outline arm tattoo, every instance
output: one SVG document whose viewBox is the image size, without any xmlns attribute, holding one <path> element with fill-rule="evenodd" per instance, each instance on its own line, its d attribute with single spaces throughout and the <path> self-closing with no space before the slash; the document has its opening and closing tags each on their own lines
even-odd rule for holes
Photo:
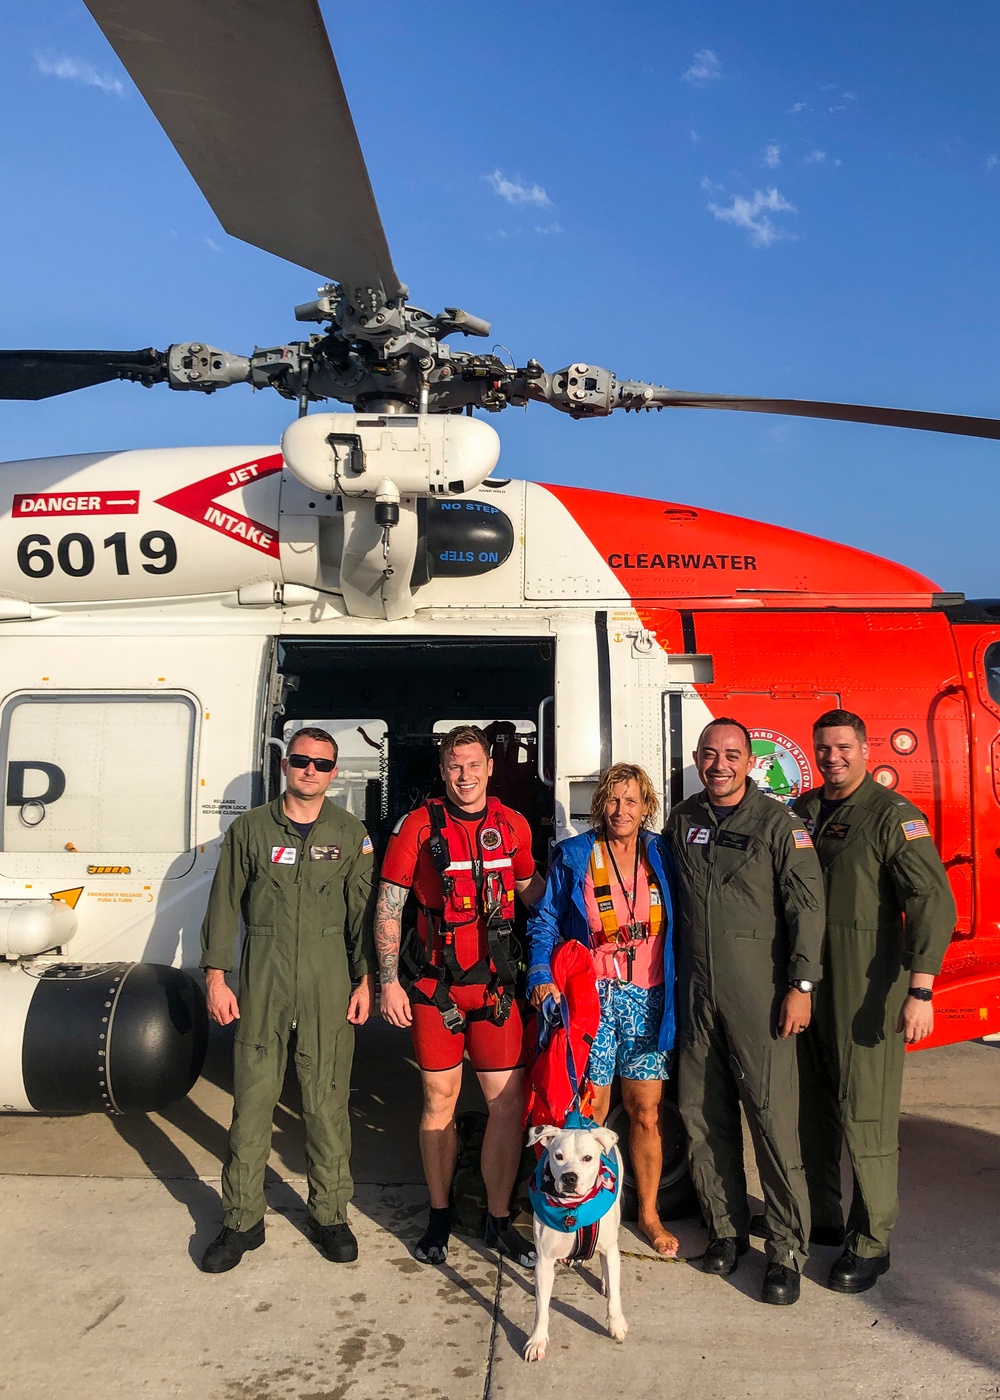
<svg viewBox="0 0 1000 1400">
<path fill-rule="evenodd" d="M 401 914 L 409 892 L 407 887 L 382 880 L 379 886 L 374 923 L 374 933 L 380 971 L 380 979 L 383 985 L 398 981 L 398 965 L 401 936 Z"/>
</svg>

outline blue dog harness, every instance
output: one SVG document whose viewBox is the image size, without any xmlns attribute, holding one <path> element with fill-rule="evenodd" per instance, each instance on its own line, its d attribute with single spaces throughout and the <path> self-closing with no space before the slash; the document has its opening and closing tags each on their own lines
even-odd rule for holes
<svg viewBox="0 0 1000 1400">
<path fill-rule="evenodd" d="M 549 1154 L 547 1148 L 540 1157 L 529 1190 L 529 1197 L 534 1215 L 545 1225 L 561 1233 L 574 1236 L 571 1247 L 565 1256 L 565 1260 L 588 1260 L 594 1256 L 600 1221 L 619 1198 L 622 1184 L 617 1154 L 602 1151 L 600 1168 L 594 1187 L 582 1198 L 567 1197 L 556 1193 L 554 1177 L 549 1162 Z M 584 1117 L 574 1108 L 566 1115 L 565 1130 L 591 1131 L 597 1126 L 594 1120 Z"/>
</svg>

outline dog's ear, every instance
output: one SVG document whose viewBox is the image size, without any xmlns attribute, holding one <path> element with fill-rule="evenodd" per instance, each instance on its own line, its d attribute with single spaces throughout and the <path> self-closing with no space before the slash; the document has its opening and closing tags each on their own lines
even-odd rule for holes
<svg viewBox="0 0 1000 1400">
<path fill-rule="evenodd" d="M 527 1140 L 528 1147 L 540 1144 L 545 1148 L 561 1130 L 553 1125 L 534 1126 L 529 1130 Z"/>
<path fill-rule="evenodd" d="M 601 1146 L 603 1152 L 610 1153 L 618 1141 L 618 1136 L 614 1131 L 604 1127 L 600 1127 L 593 1130 L 591 1135 L 596 1139 Z"/>
</svg>

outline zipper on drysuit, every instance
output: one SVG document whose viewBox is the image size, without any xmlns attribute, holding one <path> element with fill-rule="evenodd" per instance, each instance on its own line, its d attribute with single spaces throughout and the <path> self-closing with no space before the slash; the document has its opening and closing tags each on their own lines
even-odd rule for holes
<svg viewBox="0 0 1000 1400">
<path fill-rule="evenodd" d="M 301 874 L 303 866 L 305 842 L 306 838 L 296 833 L 296 837 L 299 843 L 299 850 L 296 862 L 296 871 L 294 883 L 296 887 L 295 934 L 293 977 L 293 1002 L 291 1026 L 292 1031 L 297 1030 L 297 1011 L 299 960 L 301 929 L 300 909 L 302 892 L 301 887 Z"/>
</svg>

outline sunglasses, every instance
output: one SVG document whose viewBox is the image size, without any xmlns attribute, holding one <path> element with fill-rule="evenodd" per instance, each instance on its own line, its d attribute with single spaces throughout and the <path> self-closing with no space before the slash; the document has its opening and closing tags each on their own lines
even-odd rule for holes
<svg viewBox="0 0 1000 1400">
<path fill-rule="evenodd" d="M 336 766 L 335 760 L 327 758 L 316 758 L 300 753 L 296 753 L 287 756 L 287 764 L 294 769 L 306 770 L 311 764 L 318 773 L 328 773 L 333 771 Z"/>
</svg>

